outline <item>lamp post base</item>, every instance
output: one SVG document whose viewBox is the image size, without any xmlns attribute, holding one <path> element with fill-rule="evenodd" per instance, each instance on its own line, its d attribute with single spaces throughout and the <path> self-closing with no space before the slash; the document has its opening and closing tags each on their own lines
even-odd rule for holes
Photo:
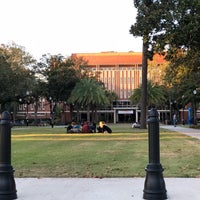
<svg viewBox="0 0 200 200">
<path fill-rule="evenodd" d="M 149 164 L 145 170 L 146 170 L 146 176 L 143 193 L 143 197 L 144 199 L 153 200 L 163 200 L 167 199 L 167 192 L 165 188 L 165 183 L 164 181 L 162 171 L 163 173 L 163 169 L 161 165 L 162 164 Z"/>
<path fill-rule="evenodd" d="M 12 166 L 7 165 L 5 166 L 0 166 L 0 199 L 3 200 L 8 200 L 17 199 L 17 194 L 15 182 L 13 174 L 14 170 L 13 170 Z"/>
</svg>

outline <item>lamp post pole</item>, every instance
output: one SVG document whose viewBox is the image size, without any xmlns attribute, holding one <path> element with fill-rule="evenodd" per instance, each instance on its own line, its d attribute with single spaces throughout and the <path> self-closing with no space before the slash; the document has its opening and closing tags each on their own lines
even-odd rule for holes
<svg viewBox="0 0 200 200">
<path fill-rule="evenodd" d="M 197 89 L 193 90 L 194 98 L 194 125 L 196 125 L 196 98 L 197 90 L 195 90 Z"/>
<path fill-rule="evenodd" d="M 172 122 L 172 103 L 170 99 L 170 125 Z"/>
<path fill-rule="evenodd" d="M 184 113 L 184 95 L 182 95 L 182 124 L 184 125 L 185 124 Z"/>
<path fill-rule="evenodd" d="M 11 164 L 11 126 L 10 121 L 11 117 L 8 111 L 6 111 L 2 113 L 2 118 L 0 122 L 0 199 L 5 200 L 17 199 L 17 194 L 15 182 L 14 177 L 14 170 Z"/>
<path fill-rule="evenodd" d="M 52 97 L 49 97 L 50 105 L 50 124 L 53 129 L 54 123 L 54 119 L 52 105 Z"/>
<path fill-rule="evenodd" d="M 26 91 L 26 124 L 28 127 L 29 123 L 29 116 L 27 115 L 29 115 L 28 111 L 29 101 L 29 93 L 30 95 L 29 91 Z"/>
<path fill-rule="evenodd" d="M 161 173 L 165 170 L 163 169 L 161 164 L 160 163 L 160 155 L 159 134 L 159 126 L 158 113 L 156 109 L 152 108 L 149 115 L 148 124 L 148 129 L 149 149 L 149 163 L 146 168 L 146 176 L 143 193 L 144 191 L 143 198 L 146 199 L 151 200 L 155 200 L 157 199 L 162 200 L 167 199 L 167 193 L 163 176 L 163 173 Z"/>
</svg>

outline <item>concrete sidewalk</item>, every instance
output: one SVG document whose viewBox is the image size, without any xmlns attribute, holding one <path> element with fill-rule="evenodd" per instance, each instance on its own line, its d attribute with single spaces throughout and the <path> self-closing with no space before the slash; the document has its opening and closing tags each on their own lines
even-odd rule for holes
<svg viewBox="0 0 200 200">
<path fill-rule="evenodd" d="M 179 132 L 181 133 L 189 136 L 192 137 L 199 139 L 200 139 L 200 129 L 189 128 L 181 127 L 183 126 L 178 126 L 174 127 L 173 125 L 162 125 L 159 127 L 163 128 L 173 131 Z"/>
<path fill-rule="evenodd" d="M 101 179 L 91 178 L 43 178 L 39 179 L 35 178 L 17 178 L 15 179 L 18 198 L 20 200 L 143 200 L 143 194 L 144 184 L 145 178 L 105 178 Z M 164 178 L 165 181 L 168 199 L 175 200 L 200 200 L 200 178 Z"/>
</svg>

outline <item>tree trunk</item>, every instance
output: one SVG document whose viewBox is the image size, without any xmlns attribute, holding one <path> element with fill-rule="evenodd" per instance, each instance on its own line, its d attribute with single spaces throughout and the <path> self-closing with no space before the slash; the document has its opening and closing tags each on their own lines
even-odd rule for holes
<svg viewBox="0 0 200 200">
<path fill-rule="evenodd" d="M 98 121 L 98 120 L 97 107 L 96 109 L 95 107 L 95 117 L 93 122 L 97 123 Z"/>
<path fill-rule="evenodd" d="M 38 110 L 38 105 L 39 107 L 38 102 L 39 101 L 35 101 L 34 106 L 34 123 L 37 127 L 38 123 L 37 116 Z"/>
<path fill-rule="evenodd" d="M 91 122 L 90 121 L 90 107 L 91 106 L 87 105 L 87 121 Z"/>
<path fill-rule="evenodd" d="M 71 122 L 73 119 L 73 115 L 74 105 L 72 104 L 70 104 L 70 118 Z"/>
<path fill-rule="evenodd" d="M 142 63 L 142 87 L 141 104 L 141 128 L 146 129 L 146 125 L 147 117 L 146 119 L 147 109 L 147 75 L 148 63 L 148 59 L 147 55 L 148 51 L 148 43 L 145 36 L 143 38 L 143 46 Z"/>
</svg>

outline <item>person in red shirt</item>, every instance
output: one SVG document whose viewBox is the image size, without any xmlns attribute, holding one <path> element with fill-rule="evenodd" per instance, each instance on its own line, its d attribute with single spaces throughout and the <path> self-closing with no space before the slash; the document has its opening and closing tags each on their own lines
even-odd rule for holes
<svg viewBox="0 0 200 200">
<path fill-rule="evenodd" d="M 82 127 L 82 133 L 90 133 L 90 131 L 89 122 L 84 122 L 84 123 Z"/>
</svg>

